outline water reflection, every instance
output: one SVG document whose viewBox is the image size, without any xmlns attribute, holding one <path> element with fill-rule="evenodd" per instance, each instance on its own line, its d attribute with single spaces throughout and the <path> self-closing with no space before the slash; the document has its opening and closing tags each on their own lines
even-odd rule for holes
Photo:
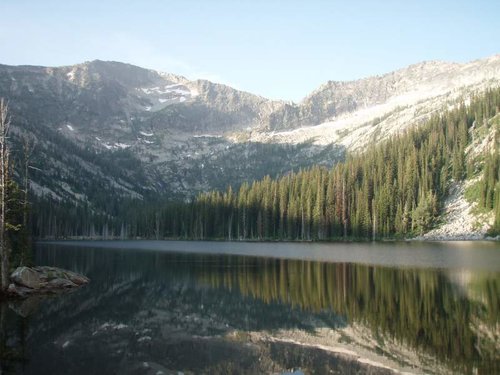
<svg viewBox="0 0 500 375">
<path fill-rule="evenodd" d="M 36 310 L 37 301 L 26 301 L 22 304 L 1 305 L 0 348 L 3 373 L 69 373 L 169 373 L 173 371 L 216 373 L 270 373 L 300 368 L 306 373 L 322 373 L 326 367 L 342 373 L 364 371 L 365 362 L 321 350 L 311 339 L 320 332 L 325 333 L 330 345 L 388 358 L 402 368 L 427 372 L 500 373 L 500 314 L 500 274 L 467 270 L 446 270 L 407 268 L 221 255 L 199 255 L 44 246 L 37 254 L 37 263 L 65 267 L 89 276 L 93 283 L 75 293 L 43 301 Z M 280 332 L 280 340 L 261 340 L 261 332 L 271 332 L 265 337 L 278 337 L 273 333 Z M 308 346 L 296 344 L 307 339 Z M 387 369 L 380 367 L 376 370 L 383 374 Z M 293 331 L 293 338 L 283 336 Z"/>
<path fill-rule="evenodd" d="M 404 269 L 348 264 L 323 263 L 308 261 L 267 260 L 227 257 L 220 262 L 216 272 L 204 272 L 198 277 L 214 287 L 223 287 L 240 291 L 243 296 L 252 296 L 267 303 L 278 302 L 316 313 L 329 311 L 344 318 L 349 323 L 361 323 L 370 328 L 377 339 L 391 338 L 420 352 L 426 352 L 455 369 L 470 372 L 478 368 L 490 373 L 499 371 L 499 337 L 500 279 L 498 274 L 472 274 L 467 271 L 454 271 L 442 272 L 430 270 Z"/>
</svg>

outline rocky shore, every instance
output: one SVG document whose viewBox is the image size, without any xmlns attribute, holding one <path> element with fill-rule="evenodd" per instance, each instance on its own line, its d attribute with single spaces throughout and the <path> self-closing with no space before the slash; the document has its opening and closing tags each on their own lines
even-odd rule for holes
<svg viewBox="0 0 500 375">
<path fill-rule="evenodd" d="M 74 289 L 86 284 L 90 281 L 88 278 L 77 273 L 55 267 L 44 266 L 28 267 L 23 266 L 16 269 L 10 276 L 11 283 L 8 288 L 7 292 L 8 296 L 24 298 L 32 295 L 43 294 L 54 294 Z"/>
</svg>

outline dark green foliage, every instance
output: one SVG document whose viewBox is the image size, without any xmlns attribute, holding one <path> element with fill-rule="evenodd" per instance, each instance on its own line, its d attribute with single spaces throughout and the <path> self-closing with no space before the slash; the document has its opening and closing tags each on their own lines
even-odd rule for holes
<svg viewBox="0 0 500 375">
<path fill-rule="evenodd" d="M 15 182 L 11 180 L 8 185 L 8 200 L 6 206 L 6 230 L 7 240 L 11 250 L 11 267 L 16 267 L 20 265 L 31 265 L 32 259 L 30 237 L 29 229 L 23 225 L 23 220 L 24 210 L 28 208 L 24 204 L 23 193 Z"/>
<path fill-rule="evenodd" d="M 494 208 L 495 220 L 490 232 L 491 235 L 499 235 L 500 233 L 500 182 L 497 182 L 495 190 Z"/>
<path fill-rule="evenodd" d="M 497 147 L 494 152 L 487 157 L 484 164 L 483 178 L 480 183 L 480 195 L 479 206 L 487 210 L 493 210 L 495 217 L 494 223 L 490 231 L 491 236 L 500 234 L 500 154 Z"/>
<path fill-rule="evenodd" d="M 437 202 L 435 197 L 431 192 L 428 195 L 420 200 L 418 205 L 415 209 L 412 214 L 413 225 L 416 232 L 423 234 L 424 232 L 432 227 L 434 219 L 437 215 L 438 211 L 437 206 Z"/>
<path fill-rule="evenodd" d="M 475 168 L 479 173 L 479 180 L 468 189 L 468 199 L 478 202 L 478 210 L 481 212 L 492 212 L 494 216 L 494 222 L 488 234 L 495 236 L 500 234 L 500 116 L 498 115 L 492 119 L 487 121 L 486 117 L 483 117 L 482 123 L 477 127 L 477 131 L 488 135 L 489 139 L 484 152 L 475 159 Z M 490 101 L 488 109 L 492 107 L 495 103 Z M 488 117 L 492 115 L 492 112 L 487 112 Z M 475 178 L 478 174 L 472 174 Z M 496 111 L 498 114 L 498 107 Z"/>
</svg>

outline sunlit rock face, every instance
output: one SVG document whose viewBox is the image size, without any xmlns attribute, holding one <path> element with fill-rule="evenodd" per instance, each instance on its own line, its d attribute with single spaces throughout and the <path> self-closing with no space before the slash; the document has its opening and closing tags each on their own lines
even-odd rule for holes
<svg viewBox="0 0 500 375">
<path fill-rule="evenodd" d="M 318 144 L 339 143 L 351 150 L 360 151 L 370 143 L 377 142 L 426 120 L 436 111 L 440 111 L 455 107 L 457 100 L 463 100 L 467 103 L 471 95 L 500 85 L 500 55 L 466 64 L 459 64 L 434 61 L 417 64 L 383 75 L 347 82 L 330 81 L 321 86 L 298 104 L 289 103 L 271 114 L 263 126 L 263 132 L 253 134 L 252 139 L 273 142 L 303 142 L 308 140 Z"/>
</svg>

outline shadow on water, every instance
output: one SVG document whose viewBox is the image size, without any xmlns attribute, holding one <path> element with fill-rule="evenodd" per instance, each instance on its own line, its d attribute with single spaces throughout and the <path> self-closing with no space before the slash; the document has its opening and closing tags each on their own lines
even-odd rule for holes
<svg viewBox="0 0 500 375">
<path fill-rule="evenodd" d="M 402 268 L 356 264 L 227 255 L 190 254 L 43 245 L 37 251 L 37 263 L 63 267 L 85 274 L 91 278 L 91 284 L 71 294 L 43 301 L 35 300 L 0 305 L 0 357 L 2 373 L 177 373 L 173 371 L 216 373 L 267 373 L 302 367 L 306 373 L 322 373 L 326 367 L 337 373 L 366 371 L 361 363 L 355 360 L 337 357 L 317 348 L 300 346 L 295 343 L 259 342 L 251 333 L 300 329 L 313 335 L 317 329 L 343 330 L 353 326 L 366 328 L 376 346 L 373 350 L 387 356 L 391 355 L 390 349 L 396 345 L 414 353 L 419 363 L 408 363 L 410 356 L 401 361 L 404 366 L 425 365 L 427 370 L 473 373 L 499 373 L 500 276 L 498 272 L 450 269 Z M 391 373 L 381 368 L 374 368 L 372 373 Z"/>
</svg>

